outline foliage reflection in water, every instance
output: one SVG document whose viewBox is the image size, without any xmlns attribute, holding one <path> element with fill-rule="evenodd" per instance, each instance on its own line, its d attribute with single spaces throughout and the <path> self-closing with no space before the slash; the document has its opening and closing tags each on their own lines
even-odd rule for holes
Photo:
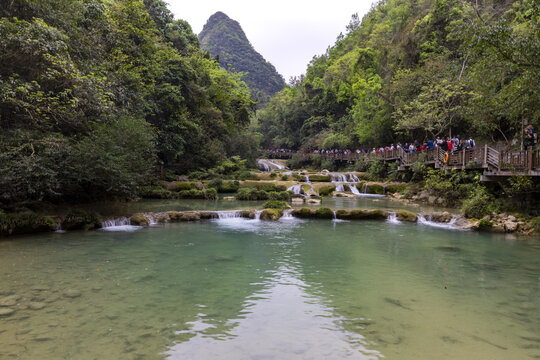
<svg viewBox="0 0 540 360">
<path fill-rule="evenodd" d="M 42 359 L 75 358 L 84 360 L 97 358 L 238 359 L 264 358 L 311 359 L 431 359 L 482 358 L 488 359 L 533 358 L 540 355 L 540 283 L 539 244 L 498 235 L 448 231 L 424 226 L 378 222 L 341 222 L 289 219 L 273 222 L 229 217 L 205 222 L 173 224 L 142 229 L 135 232 L 73 232 L 33 236 L 0 243 L 0 301 L 14 313 L 0 317 L 0 358 Z"/>
</svg>

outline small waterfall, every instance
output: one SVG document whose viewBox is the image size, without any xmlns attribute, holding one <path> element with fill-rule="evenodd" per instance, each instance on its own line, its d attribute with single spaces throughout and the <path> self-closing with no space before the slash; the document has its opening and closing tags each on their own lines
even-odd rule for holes
<svg viewBox="0 0 540 360">
<path fill-rule="evenodd" d="M 266 172 L 270 172 L 271 171 L 269 165 L 265 162 L 261 160 L 259 160 L 258 163 L 258 167 Z"/>
<path fill-rule="evenodd" d="M 262 214 L 262 210 L 255 210 L 254 213 L 254 220 L 260 220 L 261 214 Z"/>
<path fill-rule="evenodd" d="M 337 212 L 335 209 L 333 212 L 333 217 L 332 221 L 335 225 L 335 223 L 350 222 L 348 220 L 338 219 L 337 216 Z"/>
<path fill-rule="evenodd" d="M 417 222 L 422 225 L 440 228 L 447 229 L 460 230 L 464 230 L 459 228 L 458 229 L 455 225 L 456 220 L 457 222 L 457 216 L 453 216 L 449 222 L 448 223 L 444 223 L 436 222 L 432 221 L 432 216 L 428 214 L 427 219 L 424 214 L 418 214 L 418 218 Z"/>
<path fill-rule="evenodd" d="M 349 173 L 350 181 L 356 183 L 360 182 L 360 180 L 355 174 Z"/>
<path fill-rule="evenodd" d="M 225 219 L 242 218 L 243 216 L 242 212 L 233 210 L 234 211 L 217 211 L 218 219 Z"/>
<path fill-rule="evenodd" d="M 344 185 L 341 183 L 335 183 L 336 189 L 335 191 L 342 192 L 344 191 Z"/>
<path fill-rule="evenodd" d="M 310 179 L 309 181 L 309 176 L 307 175 L 305 175 L 305 181 L 307 184 L 311 184 Z"/>
<path fill-rule="evenodd" d="M 285 209 L 287 210 L 283 210 L 283 214 L 281 218 L 279 219 L 288 220 L 292 220 L 296 219 L 292 216 L 293 209 Z"/>
<path fill-rule="evenodd" d="M 123 226 L 130 225 L 130 219 L 125 217 L 120 218 L 112 219 L 111 219 L 103 221 L 101 224 L 102 228 L 106 228 Z"/>
<path fill-rule="evenodd" d="M 369 189 L 368 184 L 367 182 L 366 182 L 363 187 L 363 193 L 366 194 L 367 194 Z"/>
<path fill-rule="evenodd" d="M 296 185 L 294 185 L 288 188 L 287 191 L 294 191 L 292 192 L 296 195 L 301 195 L 302 187 L 301 183 Z"/>
<path fill-rule="evenodd" d="M 62 231 L 62 226 L 61 222 L 58 222 L 55 227 L 55 232 L 58 233 L 64 233 L 67 231 L 63 230 Z"/>
<path fill-rule="evenodd" d="M 361 194 L 357 188 L 356 183 L 348 183 L 348 187 L 349 186 L 351 192 L 356 195 L 361 195 Z"/>
<path fill-rule="evenodd" d="M 102 228 L 100 229 L 104 231 L 123 232 L 130 232 L 142 229 L 142 226 L 137 226 L 131 225 L 130 219 L 125 217 L 120 218 L 104 220 L 101 224 Z"/>
<path fill-rule="evenodd" d="M 402 222 L 397 219 L 397 213 L 395 212 L 390 212 L 388 217 L 387 220 L 388 223 L 396 224 L 400 224 Z"/>
<path fill-rule="evenodd" d="M 157 221 L 152 214 L 146 213 L 142 214 L 148 219 L 149 225 L 157 225 L 158 223 Z"/>
</svg>

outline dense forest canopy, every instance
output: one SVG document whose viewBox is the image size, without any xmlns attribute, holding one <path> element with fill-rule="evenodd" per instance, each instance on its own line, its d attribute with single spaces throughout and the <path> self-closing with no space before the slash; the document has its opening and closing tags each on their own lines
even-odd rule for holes
<svg viewBox="0 0 540 360">
<path fill-rule="evenodd" d="M 142 186 L 161 172 L 170 170 L 179 173 L 214 165 L 225 157 L 250 150 L 256 144 L 246 132 L 254 106 L 247 87 L 237 76 L 223 69 L 202 50 L 188 23 L 174 19 L 163 0 L 11 0 L 3 3 L 0 14 L 0 202 L 6 205 L 16 202 L 47 200 L 86 200 L 104 197 L 130 197 L 138 195 Z"/>
<path fill-rule="evenodd" d="M 540 123 L 540 99 L 538 88 L 540 81 L 540 47 L 539 2 L 535 0 L 490 0 L 482 1 L 448 0 L 385 0 L 376 3 L 363 19 L 353 16 L 347 30 L 325 54 L 312 58 L 306 73 L 274 97 L 265 109 L 258 113 L 259 130 L 263 135 L 263 146 L 299 149 L 326 148 L 352 148 L 388 144 L 397 141 L 408 141 L 452 133 L 478 136 L 491 140 L 509 140 L 519 136 L 522 123 L 531 123 L 537 128 Z"/>
<path fill-rule="evenodd" d="M 239 23 L 231 19 L 225 14 L 221 12 L 217 12 L 209 18 L 202 31 L 199 35 L 202 49 L 210 52 L 211 55 L 219 60 L 220 65 L 224 68 L 243 73 L 243 79 L 251 90 L 253 98 L 257 100 L 259 104 L 263 104 L 269 101 L 270 97 L 284 88 L 285 83 L 282 77 L 276 70 L 274 66 L 268 62 L 253 48 L 242 29 Z"/>
</svg>

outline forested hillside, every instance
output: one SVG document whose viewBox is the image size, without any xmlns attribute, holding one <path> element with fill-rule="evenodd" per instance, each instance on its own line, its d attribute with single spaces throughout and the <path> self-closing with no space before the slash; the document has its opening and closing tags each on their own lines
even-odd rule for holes
<svg viewBox="0 0 540 360">
<path fill-rule="evenodd" d="M 245 132 L 254 104 L 244 83 L 223 69 L 200 48 L 198 40 L 186 22 L 174 19 L 162 0 L 13 0 L 1 3 L 0 13 L 0 205 L 44 200 L 58 201 L 137 196 L 149 180 L 169 171 L 184 173 L 197 168 L 213 166 L 226 156 L 249 150 L 251 142 Z"/>
<path fill-rule="evenodd" d="M 250 43 L 238 22 L 231 19 L 225 14 L 221 12 L 217 12 L 209 18 L 202 31 L 199 35 L 202 49 L 210 52 L 210 54 L 218 59 L 221 66 L 226 69 L 244 73 L 243 79 L 251 90 L 253 98 L 260 103 L 266 103 L 272 95 L 283 89 L 284 85 L 284 81 L 281 75 L 276 71 L 275 67 L 264 59 L 253 47 Z"/>
<path fill-rule="evenodd" d="M 539 2 L 535 0 L 488 0 L 480 2 L 457 0 L 385 0 L 374 4 L 371 10 L 361 21 L 354 15 L 345 35 L 341 35 L 325 54 L 313 58 L 304 76 L 275 96 L 267 107 L 259 113 L 259 127 L 265 147 L 310 148 L 349 148 L 388 144 L 397 140 L 408 141 L 447 134 L 451 128 L 453 134 L 474 135 L 488 139 L 509 141 L 520 134 L 522 121 L 533 124 L 537 129 L 540 122 L 540 47 Z"/>
</svg>

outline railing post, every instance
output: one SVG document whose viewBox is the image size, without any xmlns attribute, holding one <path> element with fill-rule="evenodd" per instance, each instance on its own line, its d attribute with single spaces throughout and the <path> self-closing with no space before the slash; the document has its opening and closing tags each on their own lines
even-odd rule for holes
<svg viewBox="0 0 540 360">
<path fill-rule="evenodd" d="M 527 167 L 528 171 L 532 171 L 533 167 L 533 155 L 534 151 L 531 146 L 528 151 L 527 149 L 527 161 L 528 165 Z"/>
<path fill-rule="evenodd" d="M 465 169 L 465 150 L 466 152 L 465 148 L 463 148 L 462 155 L 462 169 Z"/>
<path fill-rule="evenodd" d="M 487 144 L 485 144 L 484 151 L 483 167 L 486 168 L 488 167 L 487 162 L 488 152 L 488 148 Z"/>
</svg>

